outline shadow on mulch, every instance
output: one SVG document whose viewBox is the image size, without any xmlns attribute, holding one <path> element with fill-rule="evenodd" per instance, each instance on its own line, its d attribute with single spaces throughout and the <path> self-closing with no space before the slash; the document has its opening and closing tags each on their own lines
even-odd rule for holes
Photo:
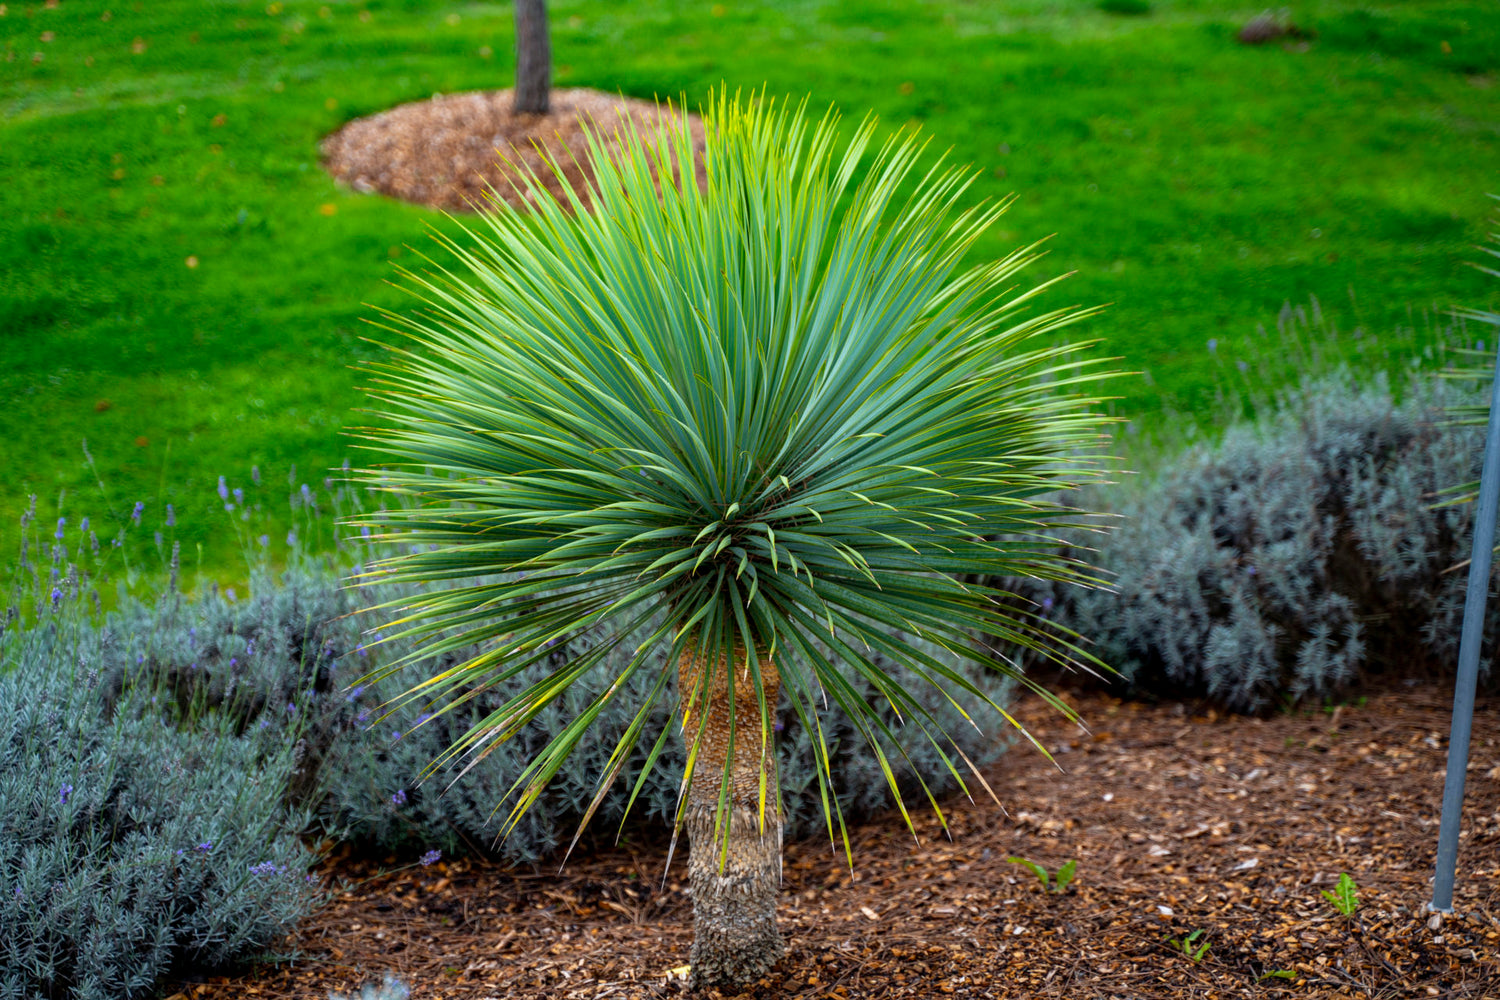
<svg viewBox="0 0 1500 1000">
<path fill-rule="evenodd" d="M 1426 916 L 1450 706 L 1448 688 L 1421 686 L 1376 696 L 1363 706 L 1263 719 L 1192 714 L 1182 705 L 1145 706 L 1091 693 L 1071 697 L 1093 731 L 1070 726 L 1035 700 L 1019 705 L 1020 717 L 1057 756 L 1062 772 L 1033 751 L 1014 749 L 988 775 L 1008 812 L 987 801 L 947 801 L 952 839 L 923 817 L 916 844 L 896 817 L 852 829 L 857 871 L 852 875 L 825 841 L 788 845 L 781 921 L 792 948 L 775 975 L 740 995 L 753 998 L 836 997 L 850 1000 L 942 996 L 969 998 L 1500 997 L 1500 731 L 1492 698 L 1477 713 L 1455 914 L 1438 925 Z M 680 861 L 662 886 L 663 844 L 616 848 L 570 863 L 565 874 L 505 872 L 467 860 L 381 875 L 367 864 L 335 863 L 332 874 L 359 883 L 328 906 L 291 943 L 307 957 L 289 967 L 178 987 L 186 997 L 324 998 L 393 972 L 411 986 L 413 998 L 659 998 L 686 991 L 672 971 L 687 961 L 691 915 Z M 1054 869 L 1076 858 L 1077 878 L 1064 894 L 1045 893 L 1014 855 Z M 1346 871 L 1358 883 L 1359 910 L 1343 918 L 1322 895 Z M 1197 962 L 1172 945 L 1197 931 L 1192 950 L 1208 945 Z"/>
</svg>

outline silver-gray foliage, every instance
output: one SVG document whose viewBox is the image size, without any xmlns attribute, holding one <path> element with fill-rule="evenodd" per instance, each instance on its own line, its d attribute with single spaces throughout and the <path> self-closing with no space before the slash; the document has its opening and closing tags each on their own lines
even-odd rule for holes
<svg viewBox="0 0 1500 1000">
<path fill-rule="evenodd" d="M 525 730 L 448 787 L 455 775 L 443 772 L 419 783 L 423 771 L 478 714 L 506 701 L 506 691 L 485 691 L 465 709 L 428 721 L 415 712 L 386 717 L 381 706 L 438 666 L 425 659 L 375 685 L 359 686 L 357 681 L 380 662 L 410 651 L 366 630 L 375 623 L 358 610 L 402 594 L 395 586 L 347 590 L 338 570 L 361 556 L 346 554 L 326 560 L 293 551 L 290 568 L 278 575 L 257 571 L 249 594 L 238 599 L 212 588 L 192 601 L 170 593 L 154 601 L 126 600 L 88 633 L 95 698 L 108 708 L 122 693 L 148 683 L 179 712 L 219 718 L 230 730 L 285 744 L 293 754 L 284 788 L 266 796 L 313 818 L 309 827 L 294 828 L 342 838 L 360 847 L 455 851 L 481 849 L 508 863 L 531 863 L 555 854 L 569 843 L 629 712 L 613 710 L 553 781 L 544 797 L 503 844 L 494 841 L 505 813 L 494 812 L 529 757 L 612 680 L 625 653 L 607 659 Z M 848 819 L 860 819 L 890 806 L 885 780 L 873 753 L 835 706 L 823 716 L 842 807 Z M 779 743 L 789 838 L 824 831 L 810 740 L 792 711 L 783 711 Z M 959 748 L 980 766 L 997 757 L 1009 736 L 1003 721 L 976 715 L 974 726 L 930 686 L 914 685 L 933 716 L 955 735 Z M 629 815 L 658 824 L 673 817 L 683 766 L 677 740 L 671 742 Z M 952 790 L 935 749 L 913 740 L 904 784 L 914 791 L 917 774 L 927 775 L 934 792 Z M 642 750 L 597 813 L 594 829 L 610 835 L 621 823 Z M 597 636 L 555 647 L 549 659 L 513 681 L 522 687 L 581 653 Z M 1009 699 L 1012 684 L 995 674 L 973 677 L 999 704 Z M 344 544 L 369 557 L 374 551 L 357 539 Z M 651 723 L 672 724 L 665 709 Z"/>
<path fill-rule="evenodd" d="M 1097 557 L 1111 576 L 1114 593 L 1047 591 L 1055 617 L 1095 641 L 1097 654 L 1136 687 L 1175 697 L 1206 697 L 1234 710 L 1255 711 L 1305 698 L 1334 696 L 1374 672 L 1410 676 L 1452 668 L 1463 601 L 1464 574 L 1446 571 L 1466 558 L 1473 505 L 1434 507 L 1437 491 L 1475 477 L 1482 448 L 1477 428 L 1448 425 L 1442 412 L 1464 388 L 1451 384 L 1416 383 L 1399 403 L 1384 380 L 1358 381 L 1345 375 L 1312 382 L 1284 398 L 1276 416 L 1230 428 L 1218 443 L 1191 448 L 1112 499 L 1120 520 Z M 1487 636 L 1498 634 L 1500 604 L 1491 599 Z"/>
<path fill-rule="evenodd" d="M 314 857 L 297 835 L 311 817 L 286 810 L 284 793 L 297 765 L 295 745 L 261 730 L 240 731 L 221 715 L 184 711 L 151 674 L 137 670 L 108 690 L 102 670 L 129 642 L 117 629 L 93 627 L 77 607 L 60 606 L 29 629 L 12 628 L 0 635 L 0 985 L 0 999 L 121 1000 L 149 995 L 160 978 L 173 970 L 223 967 L 266 951 L 311 910 L 322 893 L 307 874 Z"/>
<path fill-rule="evenodd" d="M 387 974 L 380 985 L 368 984 L 362 985 L 358 994 L 346 995 L 334 992 L 329 994 L 329 1000 L 408 1000 L 411 990 L 400 980 Z"/>
<path fill-rule="evenodd" d="M 450 849 L 481 846 L 511 863 L 534 862 L 567 846 L 605 768 L 616 739 L 634 714 L 624 708 L 608 710 L 550 785 L 547 792 L 503 843 L 493 844 L 505 812 L 494 814 L 517 775 L 534 753 L 609 684 L 630 654 L 625 643 L 542 713 L 529 728 L 494 751 L 456 782 L 442 772 L 416 788 L 413 779 L 473 723 L 505 702 L 510 695 L 584 652 L 588 639 L 556 647 L 550 659 L 515 678 L 511 686 L 486 692 L 460 709 L 435 719 L 387 719 L 328 759 L 326 782 L 330 819 L 354 837 L 391 847 L 433 844 Z M 869 746 L 835 707 L 822 714 L 842 810 L 849 821 L 867 817 L 891 805 L 885 779 Z M 786 837 L 797 838 L 825 831 L 813 763 L 814 741 L 789 707 L 782 708 L 777 724 Z M 954 734 L 960 749 L 981 766 L 994 760 L 1003 748 L 1005 731 L 999 720 L 976 717 L 979 727 L 971 725 L 933 689 L 923 687 L 925 707 Z M 631 819 L 669 825 L 674 817 L 683 769 L 682 749 L 672 740 L 630 811 Z M 595 829 L 612 833 L 624 818 L 630 790 L 653 739 L 647 738 L 594 818 Z M 368 711 L 435 672 L 431 662 L 420 662 L 360 695 Z M 914 774 L 941 775 L 941 762 L 933 748 L 912 740 L 904 791 L 916 789 Z M 647 669 L 630 678 L 617 704 L 633 705 L 632 695 L 645 695 L 655 675 Z M 970 674 L 1000 704 L 1008 700 L 1012 685 L 998 676 Z M 653 734 L 674 722 L 664 706 L 650 720 Z M 876 705 L 879 696 L 856 679 L 853 683 Z M 938 792 L 950 790 L 954 783 L 940 779 L 929 783 Z M 887 722 L 895 726 L 895 713 L 886 706 Z"/>
</svg>

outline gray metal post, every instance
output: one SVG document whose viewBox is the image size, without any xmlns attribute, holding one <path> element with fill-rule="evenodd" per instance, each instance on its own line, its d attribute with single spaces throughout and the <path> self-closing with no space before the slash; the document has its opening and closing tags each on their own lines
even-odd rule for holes
<svg viewBox="0 0 1500 1000">
<path fill-rule="evenodd" d="M 1493 384 L 1463 621 L 1434 880 L 1433 911 L 1452 912 L 1460 828 L 1485 609 L 1487 598 L 1497 515 L 1500 510 L 1500 354 L 1497 354 L 1497 366 Z"/>
</svg>

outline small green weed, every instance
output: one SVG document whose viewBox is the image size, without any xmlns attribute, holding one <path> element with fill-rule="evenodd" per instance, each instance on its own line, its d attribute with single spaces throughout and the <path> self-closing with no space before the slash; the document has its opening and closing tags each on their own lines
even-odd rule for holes
<svg viewBox="0 0 1500 1000">
<path fill-rule="evenodd" d="M 1339 914 L 1345 917 L 1350 917 L 1359 907 L 1356 883 L 1346 871 L 1342 873 L 1333 890 L 1323 890 L 1322 895 Z"/>
<path fill-rule="evenodd" d="M 1166 938 L 1166 944 L 1174 950 L 1179 952 L 1196 964 L 1201 962 L 1211 947 L 1211 942 L 1207 939 L 1205 931 L 1200 928 L 1181 938 Z"/>
<path fill-rule="evenodd" d="M 1044 865 L 1016 856 L 1007 857 L 1007 862 L 1022 865 L 1034 873 L 1041 883 L 1042 891 L 1057 894 L 1064 893 L 1076 874 L 1077 860 L 1073 859 L 1065 863 L 1052 875 Z"/>
<path fill-rule="evenodd" d="M 1297 978 L 1298 973 L 1291 970 L 1280 969 L 1267 972 L 1258 977 L 1258 981 L 1272 978 L 1276 978 L 1286 980 L 1293 980 Z"/>
</svg>

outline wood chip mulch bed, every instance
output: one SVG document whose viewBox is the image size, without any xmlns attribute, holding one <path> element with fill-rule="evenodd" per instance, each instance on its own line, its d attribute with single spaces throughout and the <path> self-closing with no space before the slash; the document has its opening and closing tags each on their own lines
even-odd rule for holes
<svg viewBox="0 0 1500 1000">
<path fill-rule="evenodd" d="M 1456 913 L 1439 922 L 1427 915 L 1450 707 L 1448 689 L 1425 684 L 1374 697 L 1362 706 L 1260 719 L 1199 714 L 1192 705 L 1122 703 L 1101 694 L 1072 695 L 1092 732 L 1068 725 L 1037 702 L 1022 703 L 1019 714 L 1063 765 L 1061 773 L 1031 749 L 1015 746 L 988 775 L 1009 814 L 987 801 L 947 801 L 951 841 L 924 817 L 916 845 L 895 816 L 851 830 L 858 870 L 852 875 L 821 840 L 788 845 L 781 919 L 791 951 L 774 975 L 740 995 L 755 998 L 1172 998 L 1259 997 L 1500 998 L 1500 702 L 1482 702 L 1476 719 Z M 179 998 L 325 998 L 394 973 L 420 998 L 656 998 L 681 996 L 691 930 L 681 859 L 661 886 L 664 844 L 612 849 L 572 861 L 565 872 L 508 872 L 465 860 L 381 875 L 370 863 L 334 862 L 330 874 L 358 882 L 309 923 L 293 943 L 304 959 L 234 979 L 178 984 Z M 1044 894 L 1013 854 L 1056 868 L 1077 858 L 1077 879 L 1064 895 Z M 1350 919 L 1339 915 L 1322 895 L 1345 871 L 1358 883 L 1359 909 Z M 1200 930 L 1208 948 L 1196 962 L 1169 943 Z"/>
<path fill-rule="evenodd" d="M 662 124 L 664 110 L 654 103 L 580 88 L 552 90 L 547 115 L 517 115 L 512 111 L 512 90 L 439 95 L 350 122 L 322 142 L 323 166 L 337 180 L 361 192 L 376 193 L 450 211 L 468 212 L 490 207 L 491 190 L 512 207 L 526 207 L 528 199 L 522 179 L 531 171 L 553 195 L 563 198 L 563 187 L 548 160 L 554 160 L 571 186 L 586 196 L 582 179 L 589 170 L 588 144 L 582 126 L 589 125 L 611 150 L 618 148 L 617 133 L 631 119 L 646 142 Z M 701 154 L 701 126 L 692 118 Z"/>
</svg>

